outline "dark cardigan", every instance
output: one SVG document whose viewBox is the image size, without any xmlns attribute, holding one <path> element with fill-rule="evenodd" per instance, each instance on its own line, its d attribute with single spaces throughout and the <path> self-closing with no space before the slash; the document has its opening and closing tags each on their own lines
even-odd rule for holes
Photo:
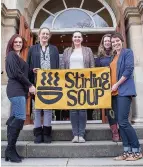
<svg viewBox="0 0 143 167">
<path fill-rule="evenodd" d="M 41 49 L 40 44 L 36 44 L 36 45 L 31 46 L 31 48 L 29 49 L 27 62 L 29 65 L 30 70 L 29 75 L 29 79 L 34 85 L 35 83 L 35 74 L 33 73 L 33 69 L 36 68 L 41 68 L 40 57 L 41 56 L 40 51 Z M 50 63 L 51 69 L 59 69 L 59 53 L 57 47 L 53 45 L 49 44 L 50 59 Z"/>
<path fill-rule="evenodd" d="M 7 95 L 9 98 L 19 96 L 26 96 L 28 92 L 28 88 L 33 84 L 28 80 L 28 64 L 13 51 L 10 51 L 6 57 L 6 70 L 8 78 L 7 93 Z"/>
</svg>

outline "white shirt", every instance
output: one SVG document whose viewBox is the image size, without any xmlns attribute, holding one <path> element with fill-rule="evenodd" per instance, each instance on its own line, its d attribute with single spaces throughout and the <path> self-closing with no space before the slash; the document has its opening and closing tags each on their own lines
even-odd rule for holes
<svg viewBox="0 0 143 167">
<path fill-rule="evenodd" d="M 75 48 L 70 57 L 70 69 L 79 69 L 84 68 L 84 63 L 83 59 L 82 48 L 77 48 L 76 50 Z"/>
</svg>

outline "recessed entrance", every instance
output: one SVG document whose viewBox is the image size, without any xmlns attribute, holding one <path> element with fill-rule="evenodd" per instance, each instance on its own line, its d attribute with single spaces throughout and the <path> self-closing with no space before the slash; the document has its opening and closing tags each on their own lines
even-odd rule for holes
<svg viewBox="0 0 143 167">
<path fill-rule="evenodd" d="M 71 47 L 72 39 L 72 34 L 53 34 L 51 38 L 51 41 L 50 41 L 53 45 L 57 46 L 60 54 L 63 54 L 64 49 L 68 47 Z M 89 34 L 83 33 L 83 46 L 86 46 L 91 48 L 94 54 L 95 55 L 96 55 L 98 48 L 101 39 L 104 34 Z"/>
</svg>

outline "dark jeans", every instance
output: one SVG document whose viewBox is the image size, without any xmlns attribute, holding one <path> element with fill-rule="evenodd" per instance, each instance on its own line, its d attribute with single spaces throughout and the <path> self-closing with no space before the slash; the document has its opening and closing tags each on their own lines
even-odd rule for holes
<svg viewBox="0 0 143 167">
<path fill-rule="evenodd" d="M 122 139 L 124 150 L 125 151 L 139 152 L 140 150 L 140 145 L 138 139 L 138 138 L 134 129 L 129 122 L 128 117 L 129 117 L 130 107 L 132 99 L 130 96 L 112 96 L 112 108 L 115 112 L 116 115 L 117 113 L 117 119 L 119 127 L 120 133 Z"/>
<path fill-rule="evenodd" d="M 114 111 L 113 109 L 105 109 L 107 118 L 108 118 L 109 125 L 111 126 L 115 124 L 117 124 L 117 116 Z"/>
<path fill-rule="evenodd" d="M 74 136 L 80 136 L 84 137 L 85 133 L 86 124 L 87 118 L 87 110 L 70 110 L 70 118 L 72 126 L 73 137 Z"/>
</svg>

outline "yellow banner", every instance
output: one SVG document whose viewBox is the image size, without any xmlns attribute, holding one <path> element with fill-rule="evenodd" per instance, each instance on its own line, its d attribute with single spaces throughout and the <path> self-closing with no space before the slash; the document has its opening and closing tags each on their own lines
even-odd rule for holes
<svg viewBox="0 0 143 167">
<path fill-rule="evenodd" d="M 64 70 L 38 70 L 37 77 L 37 82 L 36 89 L 37 87 L 37 92 L 35 100 L 35 108 L 38 109 L 86 109 L 107 108 L 111 108 L 111 96 L 110 75 L 110 69 L 107 67 L 104 67 L 100 68 L 94 68 L 82 69 L 72 70 L 68 69 Z"/>
</svg>

